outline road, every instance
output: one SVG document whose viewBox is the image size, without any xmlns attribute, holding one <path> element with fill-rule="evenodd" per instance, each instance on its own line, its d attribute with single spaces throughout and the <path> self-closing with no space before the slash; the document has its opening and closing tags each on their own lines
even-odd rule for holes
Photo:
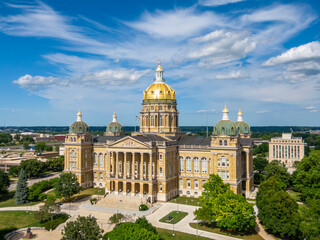
<svg viewBox="0 0 320 240">
<path fill-rule="evenodd" d="M 46 180 L 48 180 L 54 178 L 59 177 L 60 173 L 56 173 L 54 174 L 50 174 L 50 176 L 41 178 L 33 179 L 31 179 L 27 181 L 28 185 L 29 186 L 33 185 L 35 183 L 40 182 Z M 16 189 L 16 185 L 18 184 L 11 184 L 8 190 L 11 191 L 11 190 L 15 190 Z"/>
</svg>

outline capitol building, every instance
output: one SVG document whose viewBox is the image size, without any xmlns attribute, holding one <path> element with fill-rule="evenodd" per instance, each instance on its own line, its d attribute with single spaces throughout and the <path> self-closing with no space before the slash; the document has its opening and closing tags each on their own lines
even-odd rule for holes
<svg viewBox="0 0 320 240">
<path fill-rule="evenodd" d="M 119 194 L 130 196 L 142 196 L 150 202 L 167 201 L 177 196 L 184 196 L 197 197 L 201 195 L 204 184 L 211 174 L 218 174 L 225 183 L 229 183 L 235 193 L 248 197 L 253 189 L 253 143 L 251 139 L 250 127 L 243 119 L 241 110 L 239 110 L 237 122 L 230 120 L 227 105 L 222 112 L 222 119 L 214 125 L 211 137 L 201 137 L 189 136 L 179 131 L 179 113 L 177 108 L 176 93 L 165 81 L 163 77 L 164 72 L 159 62 L 156 72 L 156 77 L 154 81 L 143 93 L 142 108 L 140 114 L 140 132 L 134 132 L 129 136 L 124 136 L 122 126 L 114 113 L 112 122 L 107 126 L 104 136 L 92 136 L 88 126 L 82 119 L 82 114 L 79 109 L 76 121 L 70 126 L 68 135 L 65 140 L 65 172 L 70 172 L 76 175 L 81 186 L 85 188 L 92 187 L 105 188 L 106 193 Z"/>
</svg>

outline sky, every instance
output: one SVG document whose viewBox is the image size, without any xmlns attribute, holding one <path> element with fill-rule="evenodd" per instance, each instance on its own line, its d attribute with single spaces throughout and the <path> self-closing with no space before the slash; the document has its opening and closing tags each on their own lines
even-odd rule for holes
<svg viewBox="0 0 320 240">
<path fill-rule="evenodd" d="M 246 0 L 193 0 L 157 1 L 55 0 L 1 0 L 0 8 L 0 126 L 66 126 L 76 120 L 76 114 L 80 106 L 85 121 L 91 126 L 106 126 L 112 119 L 113 112 L 117 113 L 119 122 L 125 126 L 138 124 L 135 120 L 141 109 L 143 91 L 154 81 L 157 64 L 160 57 L 165 80 L 176 92 L 181 126 L 196 126 L 213 125 L 222 118 L 222 111 L 226 102 L 232 119 L 236 122 L 239 106 L 242 110 L 244 120 L 252 126 L 320 126 L 320 2 L 316 0 L 303 1 L 287 0 L 278 1 Z"/>
</svg>

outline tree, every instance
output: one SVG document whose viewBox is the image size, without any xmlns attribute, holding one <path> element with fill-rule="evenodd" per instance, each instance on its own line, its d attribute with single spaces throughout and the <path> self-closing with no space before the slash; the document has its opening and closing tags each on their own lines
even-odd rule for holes
<svg viewBox="0 0 320 240">
<path fill-rule="evenodd" d="M 320 226 L 319 222 L 320 216 L 320 199 L 308 199 L 307 204 L 308 205 L 302 208 L 301 209 L 301 216 L 302 222 L 301 220 L 300 230 L 302 234 L 303 239 L 318 240 L 320 239 Z"/>
<path fill-rule="evenodd" d="M 49 159 L 46 163 L 46 167 L 47 171 L 53 171 L 58 172 L 63 170 L 64 168 L 64 156 L 60 156 L 58 157 Z"/>
<path fill-rule="evenodd" d="M 99 227 L 95 218 L 91 217 L 91 215 L 87 217 L 78 216 L 78 218 L 74 221 L 72 221 L 68 222 L 62 231 L 62 236 L 63 234 L 62 240 L 100 240 L 102 237 L 103 230 Z"/>
<path fill-rule="evenodd" d="M 10 180 L 8 174 L 7 174 L 2 170 L 0 170 L 0 194 L 8 193 L 7 192 L 7 190 L 10 185 Z"/>
<path fill-rule="evenodd" d="M 45 167 L 45 163 L 42 162 L 38 160 L 34 159 L 28 159 L 30 160 L 25 160 L 20 163 L 20 168 L 22 168 L 24 169 L 26 174 L 28 178 L 37 177 L 38 177 L 46 171 Z"/>
<path fill-rule="evenodd" d="M 282 237 L 299 238 L 300 233 L 299 229 L 300 225 L 300 216 L 298 210 L 298 204 L 290 197 L 288 193 L 284 191 L 280 183 L 275 177 L 271 177 L 261 184 L 256 198 L 256 203 L 259 210 L 258 216 L 261 222 L 265 228 L 275 234 L 278 234 Z"/>
<path fill-rule="evenodd" d="M 261 154 L 265 155 L 265 153 L 268 153 L 269 149 L 269 144 L 267 143 L 263 143 L 258 146 L 254 146 L 253 153 L 253 155 Z"/>
<path fill-rule="evenodd" d="M 12 166 L 11 166 L 9 170 L 9 175 L 14 176 L 15 177 L 19 175 L 20 171 L 20 167 L 18 166 L 14 166 L 16 165 Z"/>
<path fill-rule="evenodd" d="M 195 213 L 198 219 L 210 223 L 216 223 L 217 226 L 229 230 L 244 231 L 246 232 L 254 229 L 255 225 L 255 217 L 254 213 L 253 206 L 246 202 L 244 197 L 236 194 L 230 190 L 229 184 L 224 184 L 221 178 L 217 175 L 211 174 L 209 178 L 208 182 L 203 185 L 204 190 L 200 198 L 201 208 L 196 210 Z"/>
<path fill-rule="evenodd" d="M 113 215 L 109 218 L 109 223 L 112 224 L 118 225 L 122 222 L 125 221 L 126 217 L 122 214 L 121 213 L 117 213 Z"/>
<path fill-rule="evenodd" d="M 137 219 L 135 223 L 139 225 L 140 225 L 140 227 L 144 228 L 149 231 L 154 232 L 152 233 L 159 234 L 156 232 L 156 228 L 151 225 L 145 217 L 145 216 L 142 217 Z"/>
<path fill-rule="evenodd" d="M 53 220 L 54 214 L 60 212 L 60 207 L 58 204 L 57 205 L 53 199 L 48 199 L 43 206 L 40 206 L 39 210 L 35 215 L 37 219 L 41 222 L 42 222 L 46 221 L 50 219 Z"/>
<path fill-rule="evenodd" d="M 30 148 L 29 143 L 30 142 L 23 142 L 23 148 L 24 150 L 28 150 Z"/>
<path fill-rule="evenodd" d="M 105 234 L 103 237 L 104 240 L 109 240 L 107 239 L 114 240 L 137 240 L 135 239 L 144 240 L 160 240 L 160 239 L 159 235 L 142 227 L 138 224 L 137 224 L 129 222 L 127 223 L 123 223 L 116 227 L 110 232 Z"/>
<path fill-rule="evenodd" d="M 29 190 L 27 184 L 27 178 L 24 169 L 21 169 L 20 171 L 19 178 L 17 184 L 16 190 L 14 198 L 16 199 L 16 204 L 20 205 L 23 204 L 27 203 L 28 201 Z"/>
<path fill-rule="evenodd" d="M 67 202 L 70 202 L 70 198 L 75 194 L 79 193 L 81 189 L 81 186 L 80 186 L 78 181 L 76 175 L 75 175 L 71 173 L 64 173 L 60 174 L 60 177 L 55 185 L 55 193 L 57 198 L 63 197 L 67 199 Z"/>
<path fill-rule="evenodd" d="M 313 199 L 311 198 L 315 198 L 320 199 L 320 150 L 316 150 L 311 152 L 309 156 L 303 158 L 300 163 L 298 163 L 297 169 L 295 173 L 294 171 L 293 178 L 293 182 L 294 188 L 300 192 L 301 192 L 301 197 L 305 200 L 308 198 Z"/>
<path fill-rule="evenodd" d="M 266 180 L 273 176 L 274 177 L 278 180 L 282 188 L 285 189 L 290 186 L 291 182 L 291 176 L 288 172 L 286 167 L 283 165 L 281 165 L 279 161 L 274 160 L 266 166 L 264 170 L 265 174 L 264 176 L 264 180 Z"/>
<path fill-rule="evenodd" d="M 20 142 L 22 142 L 25 143 L 23 142 L 34 143 L 35 142 L 32 136 L 27 135 L 23 135 L 21 139 L 20 138 Z"/>
<path fill-rule="evenodd" d="M 259 172 L 260 173 L 262 173 L 266 167 L 269 163 L 267 159 L 259 155 L 257 157 L 253 158 L 253 169 Z"/>
</svg>

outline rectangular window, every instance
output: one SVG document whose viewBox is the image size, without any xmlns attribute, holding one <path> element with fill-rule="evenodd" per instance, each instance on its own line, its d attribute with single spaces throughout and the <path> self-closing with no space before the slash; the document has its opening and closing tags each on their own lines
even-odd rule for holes
<svg viewBox="0 0 320 240">
<path fill-rule="evenodd" d="M 187 161 L 186 163 L 187 167 L 186 165 L 187 171 L 187 172 L 191 172 L 191 158 L 187 158 L 186 162 Z"/>
<path fill-rule="evenodd" d="M 202 160 L 202 173 L 207 173 L 207 161 L 204 157 Z"/>
<path fill-rule="evenodd" d="M 191 180 L 189 179 L 187 179 L 187 187 L 191 187 Z"/>
<path fill-rule="evenodd" d="M 179 162 L 179 171 L 182 172 L 184 171 L 184 162 L 183 157 L 180 157 Z"/>
<path fill-rule="evenodd" d="M 103 159 L 103 155 L 101 153 L 100 156 L 100 167 L 103 167 L 104 163 Z"/>
<path fill-rule="evenodd" d="M 181 179 L 179 179 L 179 185 L 182 189 L 183 185 L 183 180 Z"/>
<path fill-rule="evenodd" d="M 197 173 L 199 172 L 199 159 L 198 158 L 194 158 L 194 172 Z"/>
<path fill-rule="evenodd" d="M 100 180 L 103 180 L 103 173 L 100 172 L 99 176 L 100 174 Z"/>
<path fill-rule="evenodd" d="M 98 173 L 94 172 L 94 179 L 97 179 L 97 174 Z"/>
<path fill-rule="evenodd" d="M 227 161 L 227 166 L 229 166 L 229 159 L 225 160 Z"/>
<path fill-rule="evenodd" d="M 162 154 L 159 154 L 159 160 L 162 160 Z"/>
<path fill-rule="evenodd" d="M 98 155 L 96 153 L 94 156 L 94 164 L 95 166 L 98 165 Z"/>
</svg>

